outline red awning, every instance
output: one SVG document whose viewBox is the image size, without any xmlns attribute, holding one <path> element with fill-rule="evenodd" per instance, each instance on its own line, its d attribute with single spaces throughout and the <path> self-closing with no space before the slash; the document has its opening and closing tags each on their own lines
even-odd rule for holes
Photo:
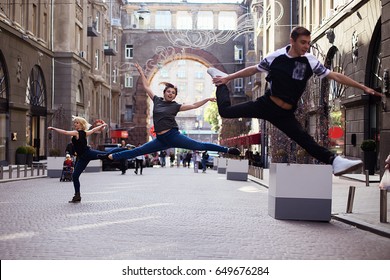
<svg viewBox="0 0 390 280">
<path fill-rule="evenodd" d="M 238 136 L 225 139 L 223 139 L 221 140 L 221 144 L 227 146 L 242 146 L 240 145 L 247 146 L 252 145 L 261 144 L 261 132 L 257 133 L 242 136 Z"/>
<path fill-rule="evenodd" d="M 111 130 L 111 138 L 128 138 L 128 131 L 126 130 Z"/>
</svg>

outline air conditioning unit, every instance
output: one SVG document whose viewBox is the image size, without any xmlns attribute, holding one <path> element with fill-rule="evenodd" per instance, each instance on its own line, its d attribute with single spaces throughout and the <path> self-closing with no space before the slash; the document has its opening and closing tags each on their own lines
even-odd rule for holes
<svg viewBox="0 0 390 280">
<path fill-rule="evenodd" d="M 85 58 L 86 56 L 86 52 L 85 51 L 81 51 L 80 50 L 79 55 L 81 58 Z"/>
<path fill-rule="evenodd" d="M 112 18 L 111 21 L 111 25 L 114 26 L 121 26 L 121 23 L 120 18 Z"/>
</svg>

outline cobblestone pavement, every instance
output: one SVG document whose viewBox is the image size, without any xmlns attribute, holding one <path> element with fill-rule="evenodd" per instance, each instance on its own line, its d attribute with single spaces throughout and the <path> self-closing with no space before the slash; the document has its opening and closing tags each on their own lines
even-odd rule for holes
<svg viewBox="0 0 390 280">
<path fill-rule="evenodd" d="M 78 204 L 67 203 L 73 194 L 73 185 L 69 182 L 61 182 L 57 179 L 45 178 L 0 183 L 0 259 L 43 259 L 76 259 L 149 260 L 153 259 L 172 260 L 213 259 L 218 260 L 283 259 L 325 260 L 329 259 L 366 260 L 390 259 L 390 243 L 389 239 L 335 220 L 328 222 L 287 221 L 274 219 L 268 215 L 267 189 L 251 181 L 227 181 L 225 175 L 209 169 L 206 173 L 194 173 L 192 168 L 144 168 L 144 175 L 135 175 L 131 169 L 123 176 L 118 172 L 83 173 L 81 177 L 82 202 Z"/>
</svg>

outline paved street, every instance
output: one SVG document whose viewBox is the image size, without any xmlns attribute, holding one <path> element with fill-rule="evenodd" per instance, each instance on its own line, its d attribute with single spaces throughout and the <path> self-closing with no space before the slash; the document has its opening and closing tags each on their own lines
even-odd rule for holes
<svg viewBox="0 0 390 280">
<path fill-rule="evenodd" d="M 328 223 L 318 222 L 276 220 L 268 215 L 267 202 L 267 189 L 252 181 L 243 182 L 226 180 L 226 176 L 210 169 L 206 174 L 195 173 L 191 168 L 144 168 L 144 175 L 135 175 L 131 169 L 123 176 L 118 172 L 84 173 L 81 177 L 82 203 L 73 205 L 67 202 L 73 195 L 72 182 L 61 182 L 57 179 L 43 178 L 0 183 L 0 259 L 62 259 L 110 259 L 114 260 L 157 259 L 166 260 L 217 259 L 312 259 L 316 260 L 339 259 L 347 260 L 390 259 L 390 243 L 389 239 L 335 220 Z"/>
</svg>

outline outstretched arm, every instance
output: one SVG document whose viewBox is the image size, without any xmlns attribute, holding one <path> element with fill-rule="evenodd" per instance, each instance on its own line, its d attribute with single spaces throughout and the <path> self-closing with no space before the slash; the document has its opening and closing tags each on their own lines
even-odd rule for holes
<svg viewBox="0 0 390 280">
<path fill-rule="evenodd" d="M 136 63 L 134 64 L 140 75 L 143 86 L 146 92 L 150 98 L 151 99 L 153 99 L 154 95 L 154 94 L 151 89 L 147 79 L 141 67 L 138 63 Z"/>
<path fill-rule="evenodd" d="M 228 75 L 224 77 L 217 77 L 213 78 L 213 83 L 216 85 L 226 84 L 231 80 L 238 78 L 248 77 L 253 75 L 259 72 L 256 65 L 252 66 L 250 66 L 238 71 Z"/>
<path fill-rule="evenodd" d="M 54 127 L 49 127 L 46 129 L 50 130 L 55 131 L 61 134 L 72 136 L 77 136 L 78 134 L 79 133 L 75 130 L 69 131 L 61 129 Z"/>
<path fill-rule="evenodd" d="M 329 79 L 331 79 L 341 84 L 359 89 L 363 90 L 364 92 L 375 96 L 380 96 L 380 97 L 384 96 L 380 93 L 362 84 L 361 84 L 350 78 L 349 77 L 337 72 L 330 72 L 326 77 Z"/>
<path fill-rule="evenodd" d="M 104 123 L 91 129 L 87 131 L 86 132 L 86 136 L 88 136 L 92 134 L 98 132 L 96 131 L 100 131 L 106 127 L 107 125 L 108 124 Z"/>
<path fill-rule="evenodd" d="M 202 106 L 208 102 L 210 101 L 215 103 L 216 99 L 215 97 L 210 97 L 212 98 L 207 98 L 203 100 L 196 102 L 192 104 L 186 105 L 185 104 L 181 105 L 179 112 L 180 111 L 185 111 L 194 109 L 198 108 Z"/>
</svg>

